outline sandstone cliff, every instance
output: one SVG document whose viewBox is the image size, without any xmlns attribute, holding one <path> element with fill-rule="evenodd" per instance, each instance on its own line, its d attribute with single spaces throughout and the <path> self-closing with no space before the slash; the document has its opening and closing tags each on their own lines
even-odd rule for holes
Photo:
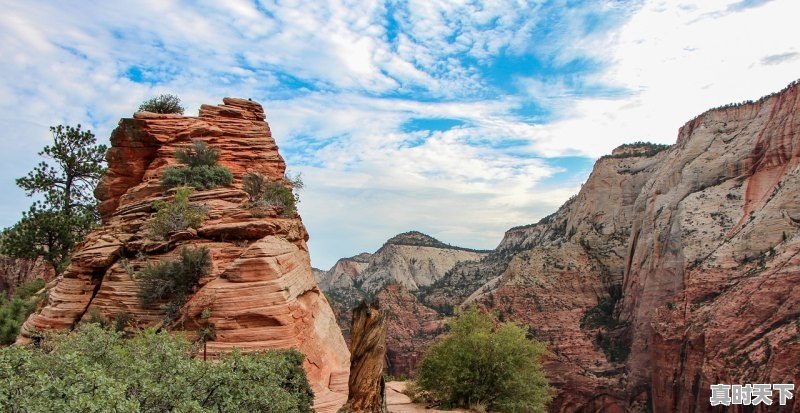
<svg viewBox="0 0 800 413">
<path fill-rule="evenodd" d="M 313 277 L 306 243 L 308 235 L 299 217 L 282 217 L 276 213 L 254 214 L 244 207 L 249 195 L 242 190 L 242 177 L 249 172 L 261 173 L 273 182 L 284 178 L 285 167 L 259 104 L 247 100 L 226 98 L 221 106 L 202 105 L 199 117 L 138 113 L 131 119 L 122 119 L 111 137 L 111 147 L 107 155 L 108 170 L 95 192 L 99 200 L 103 224 L 90 234 L 74 255 L 70 265 L 51 290 L 45 307 L 24 323 L 19 341 L 25 342 L 35 330 L 71 328 L 91 311 L 112 319 L 122 316 L 130 317 L 130 325 L 140 327 L 158 325 L 164 321 L 165 311 L 160 304 L 144 305 L 137 299 L 137 284 L 132 275 L 147 263 L 174 257 L 182 246 L 203 246 L 210 250 L 214 267 L 180 310 L 178 319 L 167 324 L 170 329 L 184 331 L 191 339 L 201 324 L 213 324 L 216 335 L 206 344 L 211 355 L 237 348 L 247 351 L 295 347 L 306 355 L 305 368 L 316 395 L 317 411 L 335 411 L 346 399 L 349 353 L 328 302 L 318 288 Z M 206 208 L 206 219 L 198 229 L 172 234 L 166 242 L 147 239 L 146 223 L 152 218 L 154 201 L 171 198 L 173 192 L 160 187 L 160 179 L 166 168 L 176 164 L 175 151 L 196 139 L 221 149 L 220 164 L 233 170 L 234 180 L 230 186 L 195 191 L 189 200 Z"/>
<path fill-rule="evenodd" d="M 668 148 L 644 144 L 624 145 L 598 161 L 581 191 L 553 214 L 536 223 L 510 229 L 496 249 L 479 260 L 457 263 L 443 276 L 413 293 L 428 308 L 440 311 L 433 319 L 448 314 L 450 306 L 474 303 L 527 326 L 532 335 L 545 342 L 552 352 L 544 367 L 558 392 L 550 408 L 555 412 L 602 411 L 709 412 L 710 383 L 800 383 L 800 149 L 800 87 L 793 83 L 787 89 L 753 102 L 710 110 L 681 127 L 676 144 Z M 788 407 L 772 407 L 770 411 L 798 411 L 800 403 L 793 399 Z M 767 411 L 763 405 L 752 411 Z"/>
<path fill-rule="evenodd" d="M 797 289 L 800 203 L 798 187 L 800 147 L 797 85 L 757 102 L 711 110 L 681 127 L 676 145 L 664 151 L 623 148 L 599 161 L 579 194 L 556 213 L 539 224 L 508 234 L 505 240 L 524 249 L 514 254 L 502 274 L 483 273 L 487 282 L 465 301 L 476 301 L 530 327 L 534 335 L 548 343 L 553 353 L 546 366 L 559 393 L 552 407 L 552 411 L 640 411 L 711 411 L 708 401 L 711 383 L 794 383 L 799 379 L 800 293 Z"/>
</svg>

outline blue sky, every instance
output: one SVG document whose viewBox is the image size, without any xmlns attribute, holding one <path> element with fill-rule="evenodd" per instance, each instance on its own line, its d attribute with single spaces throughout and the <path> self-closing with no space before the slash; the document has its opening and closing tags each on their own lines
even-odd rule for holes
<svg viewBox="0 0 800 413">
<path fill-rule="evenodd" d="M 800 76 L 797 18 L 800 2 L 793 0 L 624 1 L 284 1 L 149 1 L 115 2 L 3 1 L 0 23 L 0 125 L 2 134 L 0 226 L 12 225 L 31 202 L 12 182 L 39 162 L 35 153 L 50 140 L 49 125 L 82 123 L 106 143 L 119 118 L 130 116 L 141 101 L 163 92 L 180 95 L 190 115 L 203 103 L 219 103 L 224 96 L 248 97 L 263 103 L 274 135 L 291 171 L 302 173 L 306 184 L 299 210 L 310 233 L 312 264 L 328 269 L 337 258 L 374 250 L 395 233 L 416 229 L 449 243 L 477 248 L 493 248 L 508 227 L 530 223 L 550 213 L 580 188 L 596 158 L 622 143 L 640 140 L 673 143 L 680 125 L 710 107 L 755 98 L 781 88 Z"/>
</svg>

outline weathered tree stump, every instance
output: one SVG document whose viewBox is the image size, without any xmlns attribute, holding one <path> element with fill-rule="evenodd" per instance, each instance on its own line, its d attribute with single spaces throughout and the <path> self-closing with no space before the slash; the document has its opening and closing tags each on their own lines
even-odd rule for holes
<svg viewBox="0 0 800 413">
<path fill-rule="evenodd" d="M 347 403 L 340 409 L 338 413 L 387 413 L 383 373 L 384 361 L 386 353 L 386 331 L 387 310 L 381 310 L 378 300 L 367 303 L 363 301 L 353 311 L 353 321 L 351 331 L 351 362 L 349 382 L 349 394 Z"/>
</svg>

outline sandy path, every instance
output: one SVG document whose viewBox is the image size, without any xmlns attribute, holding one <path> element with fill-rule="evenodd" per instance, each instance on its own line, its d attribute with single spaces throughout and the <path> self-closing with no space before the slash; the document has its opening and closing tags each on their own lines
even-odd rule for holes
<svg viewBox="0 0 800 413">
<path fill-rule="evenodd" d="M 390 413 L 425 413 L 448 412 L 452 413 L 457 412 L 466 412 L 468 411 L 458 409 L 446 411 L 426 408 L 424 405 L 412 403 L 409 397 L 402 393 L 405 389 L 405 382 L 396 381 L 386 382 L 386 393 L 388 409 Z"/>
</svg>

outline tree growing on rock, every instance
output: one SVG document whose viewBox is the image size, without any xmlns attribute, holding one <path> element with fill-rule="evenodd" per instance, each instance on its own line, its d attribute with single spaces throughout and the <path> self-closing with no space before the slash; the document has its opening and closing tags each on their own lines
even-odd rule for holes
<svg viewBox="0 0 800 413">
<path fill-rule="evenodd" d="M 540 360 L 545 351 L 544 345 L 527 338 L 525 330 L 510 322 L 498 324 L 494 317 L 481 313 L 477 308 L 473 307 L 456 316 L 449 324 L 450 334 L 429 349 L 419 366 L 416 384 L 431 401 L 450 407 L 460 406 L 467 407 L 483 406 L 491 411 L 508 412 L 544 412 L 550 399 L 548 382 L 542 370 Z"/>
<path fill-rule="evenodd" d="M 181 105 L 180 97 L 170 94 L 162 94 L 158 96 L 147 100 L 141 104 L 138 110 L 141 112 L 145 111 L 155 113 L 168 114 L 172 113 L 179 114 L 184 114 L 184 109 Z"/>
<path fill-rule="evenodd" d="M 25 191 L 28 196 L 42 195 L 43 199 L 34 203 L 18 223 L 4 231 L 0 252 L 14 257 L 30 259 L 42 257 L 59 273 L 64 269 L 71 252 L 99 219 L 93 191 L 105 171 L 104 160 L 107 146 L 96 143 L 95 135 L 89 130 L 83 131 L 80 124 L 75 127 L 61 125 L 49 128 L 53 135 L 53 144 L 47 146 L 38 154 L 48 160 L 40 163 L 27 175 L 16 180 L 16 184 Z"/>
</svg>

